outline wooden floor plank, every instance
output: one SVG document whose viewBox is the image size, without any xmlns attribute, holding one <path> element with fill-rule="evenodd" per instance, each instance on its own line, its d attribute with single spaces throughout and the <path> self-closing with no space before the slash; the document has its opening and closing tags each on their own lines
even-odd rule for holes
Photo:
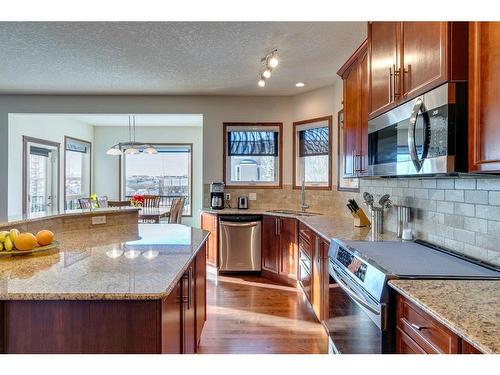
<svg viewBox="0 0 500 375">
<path fill-rule="evenodd" d="M 321 325 L 316 319 L 312 310 L 300 291 L 290 287 L 280 285 L 268 280 L 255 276 L 219 276 L 216 283 L 214 279 L 207 280 L 207 320 L 202 335 L 199 349 L 199 353 L 253 353 L 264 354 L 268 353 L 309 354 L 326 353 L 328 348 L 327 337 Z"/>
</svg>

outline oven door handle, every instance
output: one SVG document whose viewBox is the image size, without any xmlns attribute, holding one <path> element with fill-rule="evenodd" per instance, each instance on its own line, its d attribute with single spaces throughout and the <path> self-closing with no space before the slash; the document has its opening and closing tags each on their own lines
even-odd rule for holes
<svg viewBox="0 0 500 375">
<path fill-rule="evenodd" d="M 411 160 L 413 163 L 417 172 L 421 170 L 425 159 L 426 159 L 429 148 L 430 140 L 430 121 L 422 98 L 418 98 L 415 103 L 409 122 L 408 135 L 408 146 Z M 416 125 L 419 114 L 421 111 L 424 123 L 424 138 L 422 148 L 423 146 L 422 155 L 420 159 L 417 152 L 416 137 Z"/>
<path fill-rule="evenodd" d="M 378 306 L 371 304 L 364 299 L 357 295 L 348 285 L 343 282 L 341 277 L 332 265 L 333 274 L 332 275 L 334 279 L 344 292 L 348 294 L 353 300 L 373 313 L 379 316 L 381 313 L 379 308 L 377 308 Z"/>
</svg>

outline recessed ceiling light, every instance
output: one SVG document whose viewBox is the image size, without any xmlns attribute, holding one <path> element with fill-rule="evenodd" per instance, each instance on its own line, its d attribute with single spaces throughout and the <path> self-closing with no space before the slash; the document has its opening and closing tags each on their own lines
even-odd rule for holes
<svg viewBox="0 0 500 375">
<path fill-rule="evenodd" d="M 300 82 L 299 82 L 294 85 L 297 87 L 303 87 L 306 85 L 304 83 Z"/>
</svg>

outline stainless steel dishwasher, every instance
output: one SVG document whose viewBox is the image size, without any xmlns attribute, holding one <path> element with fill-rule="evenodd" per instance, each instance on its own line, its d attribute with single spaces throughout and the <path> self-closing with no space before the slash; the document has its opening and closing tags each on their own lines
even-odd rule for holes
<svg viewBox="0 0 500 375">
<path fill-rule="evenodd" d="M 261 225 L 262 217 L 258 215 L 222 215 L 219 217 L 220 233 L 219 271 L 224 272 L 251 271 L 261 271 Z"/>
</svg>

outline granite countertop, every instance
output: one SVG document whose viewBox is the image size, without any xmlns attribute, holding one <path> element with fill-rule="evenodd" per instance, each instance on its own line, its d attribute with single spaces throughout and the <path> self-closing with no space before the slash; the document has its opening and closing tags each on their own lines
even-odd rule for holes
<svg viewBox="0 0 500 375">
<path fill-rule="evenodd" d="M 16 225 L 28 222 L 38 221 L 53 218 L 72 216 L 91 215 L 108 214 L 139 211 L 140 207 L 130 207 L 115 207 L 101 208 L 85 209 L 65 210 L 57 212 L 40 212 L 24 215 L 17 215 L 6 217 L 0 217 L 0 226 L 11 225 Z"/>
<path fill-rule="evenodd" d="M 311 216 L 306 216 L 271 212 L 267 210 L 245 209 L 246 210 L 230 209 L 216 210 L 208 208 L 201 211 L 221 215 L 252 215 L 250 214 L 266 215 L 295 218 L 310 228 L 326 240 L 329 241 L 333 238 L 338 238 L 344 240 L 385 241 L 389 240 L 393 241 L 398 239 L 395 233 L 389 232 L 372 238 L 370 227 L 354 227 L 352 219 L 341 216 L 334 216 L 319 214 Z"/>
<path fill-rule="evenodd" d="M 500 353 L 500 280 L 390 280 L 389 285 L 398 292 L 420 307 L 430 315 L 478 349 L 485 353 Z"/>
<path fill-rule="evenodd" d="M 57 239 L 61 244 L 59 248 L 39 255 L 13 256 L 0 256 L 0 300 L 72 300 L 105 299 L 158 299 L 168 295 L 208 237 L 209 232 L 177 224 L 142 224 L 132 226 L 127 234 L 122 227 L 62 233 Z"/>
</svg>

